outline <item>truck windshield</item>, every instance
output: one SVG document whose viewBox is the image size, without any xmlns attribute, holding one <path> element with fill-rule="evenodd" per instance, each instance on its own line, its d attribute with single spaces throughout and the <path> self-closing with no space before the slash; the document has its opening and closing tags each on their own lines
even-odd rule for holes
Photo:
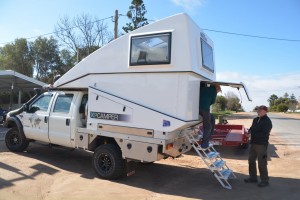
<svg viewBox="0 0 300 200">
<path fill-rule="evenodd" d="M 205 41 L 202 38 L 201 40 L 201 44 L 202 60 L 202 66 L 212 72 L 214 72 L 214 65 L 213 54 L 213 50 L 211 46 Z"/>
<path fill-rule="evenodd" d="M 153 34 L 149 35 L 135 36 L 131 37 L 130 60 L 130 65 L 142 65 L 165 64 L 169 64 L 170 62 L 171 48 L 171 33 L 162 33 L 160 34 Z"/>
</svg>

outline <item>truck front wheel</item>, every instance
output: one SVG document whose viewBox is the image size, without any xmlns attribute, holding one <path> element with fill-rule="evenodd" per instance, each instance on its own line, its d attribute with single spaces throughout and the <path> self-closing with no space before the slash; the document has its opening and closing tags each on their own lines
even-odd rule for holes
<svg viewBox="0 0 300 200">
<path fill-rule="evenodd" d="M 125 161 L 122 157 L 121 152 L 121 150 L 113 144 L 105 144 L 100 146 L 95 150 L 95 151 L 93 155 L 93 166 L 96 172 L 101 178 L 108 179 L 116 179 L 120 177 L 124 174 L 125 168 Z"/>
<path fill-rule="evenodd" d="M 28 147 L 29 143 L 24 134 L 19 132 L 18 128 L 14 128 L 16 127 L 9 129 L 5 136 L 5 142 L 8 149 L 13 152 L 19 152 L 23 151 Z"/>
</svg>

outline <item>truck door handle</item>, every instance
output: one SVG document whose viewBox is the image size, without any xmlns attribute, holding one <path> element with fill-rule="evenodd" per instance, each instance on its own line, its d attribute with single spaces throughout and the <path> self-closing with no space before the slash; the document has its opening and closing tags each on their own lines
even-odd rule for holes
<svg viewBox="0 0 300 200">
<path fill-rule="evenodd" d="M 47 123 L 48 122 L 48 118 L 49 117 L 45 116 L 44 121 L 44 123 Z"/>
<path fill-rule="evenodd" d="M 66 119 L 66 126 L 69 126 L 70 124 L 70 119 Z"/>
</svg>

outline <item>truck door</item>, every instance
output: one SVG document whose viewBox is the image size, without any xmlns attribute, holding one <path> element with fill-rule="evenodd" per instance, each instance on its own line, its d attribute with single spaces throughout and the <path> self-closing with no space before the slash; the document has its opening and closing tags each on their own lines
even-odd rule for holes
<svg viewBox="0 0 300 200">
<path fill-rule="evenodd" d="M 51 143 L 60 145 L 68 147 L 71 147 L 71 125 L 72 117 L 72 116 L 74 104 L 71 103 L 75 101 L 76 95 L 75 97 L 73 93 L 67 93 L 61 92 L 56 95 L 52 111 L 50 112 L 49 121 L 49 138 Z"/>
<path fill-rule="evenodd" d="M 24 132 L 27 138 L 45 142 L 49 142 L 48 133 L 48 126 L 49 114 L 52 101 L 53 101 L 54 93 L 47 92 L 43 94 L 40 97 L 30 105 L 30 108 L 28 112 L 24 112 L 21 114 L 19 116 L 22 122 Z"/>
</svg>

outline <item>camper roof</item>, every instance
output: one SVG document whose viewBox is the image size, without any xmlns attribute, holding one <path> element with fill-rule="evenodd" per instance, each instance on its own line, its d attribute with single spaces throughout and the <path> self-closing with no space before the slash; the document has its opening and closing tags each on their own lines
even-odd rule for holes
<svg viewBox="0 0 300 200">
<path fill-rule="evenodd" d="M 92 80 L 86 77 L 90 75 L 105 74 L 136 73 L 179 72 L 192 72 L 203 77 L 208 80 L 215 80 L 215 73 L 213 47 L 213 43 L 208 37 L 193 21 L 188 15 L 181 13 L 155 22 L 133 31 L 107 44 L 90 55 L 80 62 L 54 83 L 54 87 L 61 87 L 66 88 L 70 87 L 85 88 L 93 84 Z"/>
</svg>

